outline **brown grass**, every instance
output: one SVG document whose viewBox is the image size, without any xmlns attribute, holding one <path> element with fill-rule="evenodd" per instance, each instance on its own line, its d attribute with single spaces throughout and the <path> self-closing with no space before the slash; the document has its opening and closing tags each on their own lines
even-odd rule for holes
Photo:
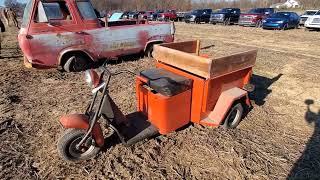
<svg viewBox="0 0 320 180">
<path fill-rule="evenodd" d="M 178 23 L 176 40 L 201 39 L 204 46 L 211 45 L 216 46 L 202 51 L 217 57 L 254 47 L 258 48 L 259 52 L 253 80 L 258 89 L 252 96 L 256 103 L 253 109 L 236 130 L 213 129 L 196 125 L 166 136 L 162 136 L 139 143 L 127 149 L 120 144 L 103 151 L 94 159 L 78 164 L 67 164 L 58 157 L 56 149 L 56 142 L 63 129 L 59 125 L 58 120 L 61 115 L 72 112 L 82 111 L 90 98 L 89 90 L 82 81 L 81 73 L 77 74 L 60 73 L 55 70 L 42 71 L 25 69 L 22 64 L 21 52 L 16 49 L 16 31 L 12 29 L 6 34 L 2 56 L 7 57 L 0 60 L 0 179 L 54 179 L 58 178 L 95 179 L 122 179 L 126 178 L 135 179 L 260 179 L 315 178 L 319 177 L 319 132 L 318 128 L 319 114 L 320 85 L 319 71 L 320 67 L 319 32 L 306 32 L 302 29 L 283 31 L 271 31 L 233 26 L 227 27 L 201 24 L 199 25 Z M 115 100 L 120 106 L 122 111 L 127 114 L 135 111 L 134 77 L 123 76 L 114 78 L 110 91 Z M 153 59 L 142 59 L 138 61 L 130 61 L 110 66 L 111 69 L 129 69 L 136 72 L 153 66 Z M 316 101 L 308 107 L 304 102 L 309 99 Z"/>
</svg>

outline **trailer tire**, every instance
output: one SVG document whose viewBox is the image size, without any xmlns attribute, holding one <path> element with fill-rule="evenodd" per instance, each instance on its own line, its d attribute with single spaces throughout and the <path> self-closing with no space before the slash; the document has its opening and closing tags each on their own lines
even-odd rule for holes
<svg viewBox="0 0 320 180">
<path fill-rule="evenodd" d="M 229 111 L 223 123 L 222 122 L 222 127 L 225 129 L 233 129 L 237 127 L 241 121 L 244 113 L 244 107 L 242 103 L 240 102 L 235 102 Z"/>
<path fill-rule="evenodd" d="M 91 138 L 88 139 L 86 143 L 91 143 L 87 150 L 86 149 L 83 153 L 79 150 L 77 150 L 75 146 L 79 143 L 82 137 L 86 134 L 86 130 L 76 129 L 67 129 L 61 137 L 59 138 L 57 146 L 59 155 L 65 160 L 71 162 L 78 162 L 83 160 L 87 160 L 95 156 L 99 153 L 100 149 L 100 147 L 96 146 L 94 140 Z"/>
</svg>

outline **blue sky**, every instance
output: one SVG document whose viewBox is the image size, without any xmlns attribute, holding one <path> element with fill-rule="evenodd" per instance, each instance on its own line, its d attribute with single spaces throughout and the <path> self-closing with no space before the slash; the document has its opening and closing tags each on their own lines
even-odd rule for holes
<svg viewBox="0 0 320 180">
<path fill-rule="evenodd" d="M 3 6 L 4 5 L 4 1 L 6 0 L 0 0 L 0 6 Z M 19 2 L 27 2 L 29 0 L 16 0 Z"/>
</svg>

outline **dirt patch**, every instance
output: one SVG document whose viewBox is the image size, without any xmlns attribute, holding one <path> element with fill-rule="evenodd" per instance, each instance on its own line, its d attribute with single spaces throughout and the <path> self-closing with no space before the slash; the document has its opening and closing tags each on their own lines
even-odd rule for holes
<svg viewBox="0 0 320 180">
<path fill-rule="evenodd" d="M 56 147 L 57 139 L 63 130 L 58 123 L 59 116 L 67 113 L 83 111 L 91 97 L 88 89 L 82 79 L 82 73 L 61 73 L 55 70 L 42 71 L 25 69 L 22 64 L 21 52 L 17 48 L 16 31 L 12 29 L 4 35 L 2 55 L 6 58 L 0 60 L 0 179 L 54 179 L 59 178 L 94 179 L 122 179 L 126 178 L 137 179 L 271 179 L 300 178 L 320 178 L 319 170 L 319 110 L 320 86 L 319 69 L 320 54 L 317 43 L 320 39 L 320 32 L 306 32 L 302 29 L 283 31 L 266 31 L 254 28 L 247 28 L 235 26 L 226 27 L 222 26 L 177 23 L 176 40 L 201 39 L 203 46 L 215 45 L 201 52 L 217 57 L 252 48 L 258 48 L 259 52 L 253 80 L 257 87 L 257 91 L 252 96 L 256 103 L 253 109 L 236 130 L 213 129 L 196 125 L 192 125 L 178 132 L 139 143 L 129 148 L 118 144 L 103 151 L 94 159 L 78 164 L 67 164 L 58 157 Z M 134 78 L 127 75 L 115 77 L 112 81 L 110 93 L 123 112 L 127 114 L 135 111 L 135 97 Z M 110 70 L 127 69 L 137 72 L 154 66 L 153 60 L 145 58 L 111 65 Z"/>
</svg>

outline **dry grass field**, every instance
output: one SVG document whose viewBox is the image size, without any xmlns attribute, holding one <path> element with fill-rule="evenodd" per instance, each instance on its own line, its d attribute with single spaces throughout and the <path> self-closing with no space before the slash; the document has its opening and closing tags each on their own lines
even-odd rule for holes
<svg viewBox="0 0 320 180">
<path fill-rule="evenodd" d="M 252 48 L 259 48 L 258 57 L 252 81 L 256 86 L 256 90 L 251 96 L 255 102 L 254 107 L 236 130 L 214 129 L 197 125 L 192 125 L 178 132 L 144 141 L 128 148 L 114 142 L 94 159 L 78 164 L 67 164 L 59 158 L 56 148 L 57 139 L 63 130 L 58 121 L 60 116 L 67 113 L 83 111 L 91 95 L 83 80 L 81 73 L 61 73 L 56 70 L 43 70 L 27 69 L 22 65 L 23 57 L 17 46 L 16 30 L 12 29 L 3 34 L 2 52 L 0 62 L 0 179 L 260 179 L 320 179 L 320 73 L 320 32 L 298 29 L 279 31 L 233 26 L 226 27 L 218 25 L 177 23 L 176 41 L 198 39 L 202 40 L 202 46 L 212 46 L 201 51 L 216 57 Z M 135 111 L 134 78 L 129 75 L 113 78 L 110 88 L 111 95 L 124 113 L 128 114 Z M 136 72 L 152 67 L 155 60 L 146 58 L 142 59 L 127 61 L 110 65 L 111 69 L 129 69 Z"/>
</svg>

